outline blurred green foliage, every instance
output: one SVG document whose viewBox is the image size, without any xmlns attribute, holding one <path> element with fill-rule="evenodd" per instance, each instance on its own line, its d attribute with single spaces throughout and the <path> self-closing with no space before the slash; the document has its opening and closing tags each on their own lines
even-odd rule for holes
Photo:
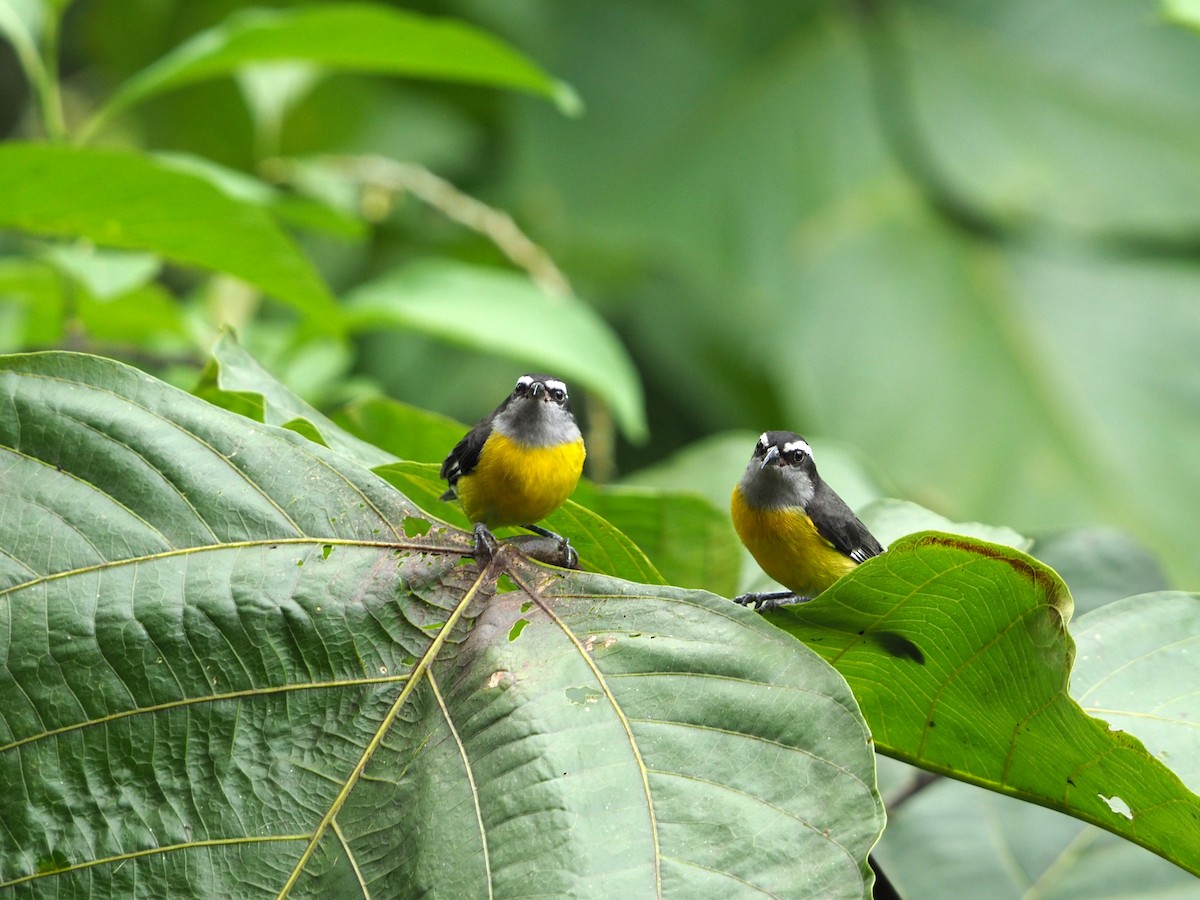
<svg viewBox="0 0 1200 900">
<path fill-rule="evenodd" d="M 501 217 L 506 209 L 622 339 L 643 382 L 652 439 L 594 453 L 602 477 L 631 473 L 715 431 L 787 427 L 851 445 L 882 483 L 953 518 L 1007 523 L 1027 533 L 1096 524 L 1122 527 L 1158 552 L 1179 585 L 1200 577 L 1192 506 L 1179 500 L 1200 493 L 1200 312 L 1195 299 L 1198 272 L 1200 41 L 1146 2 L 976 4 L 957 0 L 749 5 L 715 1 L 663 7 L 631 2 L 426 2 L 417 10 L 458 17 L 506 40 L 522 70 L 506 82 L 544 97 L 398 75 L 423 73 L 370 47 L 320 46 L 303 66 L 279 63 L 278 49 L 256 50 L 245 4 L 83 0 L 68 4 L 58 39 L 64 73 L 61 108 L 67 134 L 98 124 L 93 143 L 184 153 L 283 188 L 269 202 L 291 211 L 301 249 L 336 295 L 391 273 L 401 264 L 436 256 L 484 266 L 511 266 L 486 229 L 456 222 L 451 195 L 418 203 L 421 188 L 363 176 L 343 156 L 366 153 L 430 170 Z M 121 341 L 81 312 L 93 298 L 55 307 L 40 271 L 14 287 L 10 260 L 0 274 L 5 348 L 70 344 L 98 349 L 148 365 L 197 360 L 222 324 L 236 325 L 250 350 L 310 399 L 326 405 L 380 391 L 471 421 L 516 369 L 499 346 L 480 354 L 480 342 L 382 325 L 348 336 L 325 333 L 269 300 L 171 268 L 156 280 L 181 298 L 181 315 Z M 174 86 L 123 110 L 104 106 L 120 85 L 205 28 L 237 32 L 233 50 L 178 66 Z M 0 120 L 14 140 L 48 129 L 14 57 L 1 59 Z M 641 432 L 628 372 L 598 370 L 592 380 L 618 384 L 625 435 Z M 4 0 L 36 40 L 48 21 L 35 3 Z M 582 98 L 585 114 L 571 117 L 546 99 L 569 97 L 566 83 Z M 608 410 L 595 419 L 597 447 L 609 447 Z M 27 306 L 36 301 L 71 327 L 59 330 Z M 6 254 L 28 252 L 27 243 L 5 237 Z M 241 59 L 273 60 L 246 73 Z"/>
</svg>

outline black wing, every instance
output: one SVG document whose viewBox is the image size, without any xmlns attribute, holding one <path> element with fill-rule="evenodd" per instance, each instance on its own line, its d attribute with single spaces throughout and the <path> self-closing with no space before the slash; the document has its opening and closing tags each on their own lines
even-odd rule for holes
<svg viewBox="0 0 1200 900">
<path fill-rule="evenodd" d="M 492 429 L 494 413 L 488 415 L 468 432 L 448 454 L 441 466 L 440 476 L 449 482 L 449 488 L 440 499 L 447 500 L 455 497 L 454 488 L 459 478 L 471 472 L 478 463 L 482 449 Z"/>
<path fill-rule="evenodd" d="M 814 519 L 818 532 L 840 552 L 858 564 L 883 552 L 883 547 L 839 496 L 822 481 L 819 485 L 814 500 L 810 505 L 823 511 L 819 521 Z"/>
</svg>

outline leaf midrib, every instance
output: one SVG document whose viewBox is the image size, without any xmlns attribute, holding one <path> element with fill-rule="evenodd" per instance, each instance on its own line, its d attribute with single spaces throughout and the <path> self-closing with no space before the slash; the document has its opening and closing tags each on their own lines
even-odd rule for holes
<svg viewBox="0 0 1200 900">
<path fill-rule="evenodd" d="M 0 598 L 25 589 L 56 580 L 132 565 L 201 553 L 284 545 L 325 545 L 383 549 L 407 552 L 451 554 L 460 554 L 462 549 L 416 542 L 304 536 L 300 537 L 246 540 L 177 548 L 146 555 L 118 559 L 48 574 L 0 589 Z"/>
</svg>

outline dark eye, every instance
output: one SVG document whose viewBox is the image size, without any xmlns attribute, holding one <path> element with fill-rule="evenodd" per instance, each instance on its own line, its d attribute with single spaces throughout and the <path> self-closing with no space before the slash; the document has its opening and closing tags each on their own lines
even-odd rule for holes
<svg viewBox="0 0 1200 900">
<path fill-rule="evenodd" d="M 798 448 L 790 451 L 787 454 L 789 462 L 793 464 L 799 464 L 804 457 L 804 452 Z"/>
<path fill-rule="evenodd" d="M 552 388 L 549 392 L 552 398 L 556 402 L 561 403 L 566 400 L 567 395 L 564 390 L 557 388 Z"/>
</svg>

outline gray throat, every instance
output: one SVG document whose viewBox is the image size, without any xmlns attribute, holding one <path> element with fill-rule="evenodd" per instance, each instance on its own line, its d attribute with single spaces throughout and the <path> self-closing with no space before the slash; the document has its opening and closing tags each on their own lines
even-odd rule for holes
<svg viewBox="0 0 1200 900">
<path fill-rule="evenodd" d="M 561 407 L 538 400 L 523 400 L 510 405 L 496 416 L 493 422 L 493 429 L 509 438 L 531 446 L 553 446 L 578 440 L 581 434 L 571 414 Z"/>
<path fill-rule="evenodd" d="M 773 508 L 796 507 L 806 509 L 814 495 L 815 487 L 807 476 L 796 470 L 785 470 L 773 465 L 761 470 L 757 462 L 752 462 L 739 483 L 743 496 L 750 505 L 757 508 Z"/>
</svg>

